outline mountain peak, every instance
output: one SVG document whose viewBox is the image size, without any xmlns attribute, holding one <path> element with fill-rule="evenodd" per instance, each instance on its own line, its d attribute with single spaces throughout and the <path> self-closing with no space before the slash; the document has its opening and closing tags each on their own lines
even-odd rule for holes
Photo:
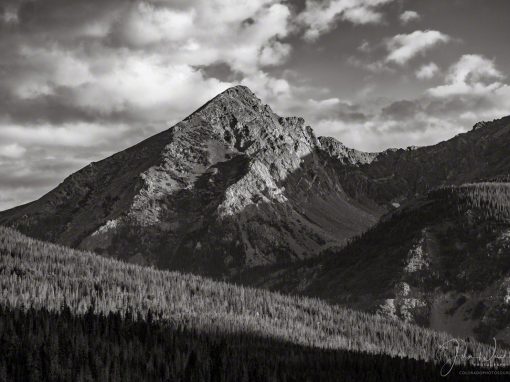
<svg viewBox="0 0 510 382">
<path fill-rule="evenodd" d="M 247 87 L 243 85 L 236 85 L 225 90 L 207 102 L 186 118 L 183 122 L 188 122 L 194 117 L 198 116 L 203 119 L 206 118 L 210 118 L 215 115 L 224 114 L 233 114 L 246 113 L 248 110 L 258 112 L 265 110 L 271 111 L 268 105 L 264 105 L 260 99 Z"/>
<path fill-rule="evenodd" d="M 219 94 L 226 94 L 234 96 L 239 95 L 247 96 L 258 99 L 253 91 L 248 87 L 244 85 L 236 85 L 226 89 L 226 90 Z"/>
<path fill-rule="evenodd" d="M 223 92 L 219 94 L 216 98 L 211 101 L 218 99 L 227 100 L 227 105 L 229 101 L 235 101 L 240 103 L 247 107 L 258 109 L 265 106 L 267 108 L 269 107 L 263 104 L 262 102 L 253 91 L 246 86 L 242 85 L 237 85 L 227 89 Z"/>
<path fill-rule="evenodd" d="M 15 226 L 23 232 L 46 240 L 119 257 L 129 261 L 223 277 L 251 267 L 295 260 L 317 255 L 323 248 L 340 246 L 348 238 L 361 232 L 375 221 L 375 216 L 345 199 L 336 171 L 326 165 L 331 158 L 302 118 L 278 116 L 247 87 L 239 85 L 227 89 L 173 127 L 109 158 L 89 166 L 70 176 L 58 187 L 39 200 L 23 207 L 0 214 L 0 224 Z"/>
</svg>

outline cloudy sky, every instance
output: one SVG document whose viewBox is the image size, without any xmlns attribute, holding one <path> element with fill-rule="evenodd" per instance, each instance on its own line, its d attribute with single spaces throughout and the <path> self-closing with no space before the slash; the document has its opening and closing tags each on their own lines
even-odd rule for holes
<svg viewBox="0 0 510 382">
<path fill-rule="evenodd" d="M 304 116 L 318 134 L 334 136 L 349 146 L 368 151 L 377 151 L 392 147 L 433 144 L 467 130 L 477 121 L 494 119 L 510 114 L 510 52 L 508 48 L 510 1 L 505 0 L 186 0 L 0 0 L 0 210 L 37 198 L 58 184 L 71 172 L 167 128 L 227 87 L 240 83 L 247 85 L 280 114 Z"/>
</svg>

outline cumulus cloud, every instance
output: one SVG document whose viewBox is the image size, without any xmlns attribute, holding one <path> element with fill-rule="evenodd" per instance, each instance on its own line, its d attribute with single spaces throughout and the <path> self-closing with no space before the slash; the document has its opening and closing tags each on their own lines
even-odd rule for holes
<svg viewBox="0 0 510 382">
<path fill-rule="evenodd" d="M 190 30 L 192 30 L 197 15 L 194 9 L 176 10 L 163 7 L 157 7 L 149 3 L 141 2 L 132 4 L 123 17 L 119 18 L 113 26 L 112 34 L 122 42 L 135 47 L 140 47 L 165 42 L 182 41 L 189 37 Z"/>
<path fill-rule="evenodd" d="M 458 62 L 451 66 L 446 77 L 446 84 L 430 89 L 429 93 L 434 96 L 439 97 L 445 97 L 463 95 L 484 95 L 496 91 L 505 86 L 497 80 L 503 78 L 503 74 L 497 69 L 493 61 L 480 55 L 468 54 L 470 55 L 463 55 Z"/>
<path fill-rule="evenodd" d="M 299 22 L 306 27 L 305 38 L 309 40 L 315 40 L 322 34 L 332 29 L 338 21 L 347 21 L 356 24 L 377 24 L 383 22 L 383 16 L 380 7 L 394 0 L 333 0 L 325 1 L 307 0 L 305 9 L 299 16 Z"/>
<path fill-rule="evenodd" d="M 415 73 L 415 74 L 417 78 L 423 80 L 430 79 L 437 75 L 440 69 L 439 68 L 434 62 L 431 62 L 420 67 Z"/>
<path fill-rule="evenodd" d="M 282 43 L 278 41 L 273 41 L 273 42 L 263 47 L 260 53 L 259 62 L 261 66 L 275 66 L 284 63 L 290 54 L 291 50 L 291 46 L 288 44 Z"/>
<path fill-rule="evenodd" d="M 125 125 L 109 125 L 106 131 L 103 126 L 96 124 L 77 122 L 73 122 L 68 124 L 63 124 L 57 127 L 47 124 L 40 125 L 36 127 L 30 127 L 19 125 L 4 125 L 0 131 L 0 137 L 4 142 L 7 141 L 15 142 L 10 145 L 6 146 L 18 150 L 19 146 L 16 142 L 23 142 L 27 145 L 38 147 L 43 146 L 47 148 L 70 147 L 94 147 L 101 146 L 117 136 L 127 131 L 129 127 Z"/>
<path fill-rule="evenodd" d="M 405 66 L 418 56 L 424 56 L 426 52 L 439 45 L 451 41 L 451 37 L 439 31 L 429 30 L 422 31 L 418 30 L 408 34 L 400 34 L 387 38 L 383 39 L 381 43 L 372 45 L 364 40 L 357 50 L 365 53 L 364 57 L 352 56 L 348 58 L 348 63 L 355 67 L 359 67 L 375 74 L 388 73 L 396 73 L 401 67 Z M 439 68 L 433 63 L 429 63 L 416 71 L 416 76 L 420 79 L 432 78 L 437 72 Z M 379 58 L 374 58 L 374 55 L 379 55 Z"/>
<path fill-rule="evenodd" d="M 504 77 L 494 61 L 480 55 L 462 55 L 447 71 L 443 79 L 443 84 L 429 89 L 415 99 L 407 99 L 370 106 L 371 102 L 369 98 L 359 105 L 353 105 L 364 118 L 354 120 L 343 117 L 326 117 L 317 121 L 316 127 L 320 134 L 333 135 L 352 147 L 369 151 L 378 151 L 391 147 L 419 146 L 431 144 L 451 138 L 456 134 L 469 130 L 476 122 L 503 117 L 510 114 L 510 86 L 504 82 Z"/>
<path fill-rule="evenodd" d="M 176 10 L 135 2 L 115 23 L 109 37 L 113 45 L 130 47 L 144 50 L 159 47 L 159 52 L 168 51 L 174 63 L 184 63 L 190 65 L 209 65 L 222 62 L 230 65 L 233 69 L 244 73 L 257 71 L 260 60 L 267 62 L 268 48 L 279 53 L 279 62 L 283 61 L 289 52 L 288 46 L 280 43 L 275 39 L 286 37 L 290 28 L 290 9 L 278 1 L 266 0 L 251 2 L 246 1 L 234 2 L 230 0 L 219 0 L 211 1 L 201 0 L 192 2 L 185 8 Z"/>
<path fill-rule="evenodd" d="M 405 10 L 399 17 L 399 18 L 402 24 L 405 25 L 411 22 L 416 21 L 420 19 L 420 15 L 415 11 L 409 10 Z"/>
<path fill-rule="evenodd" d="M 293 92 L 292 87 L 286 79 L 279 78 L 275 78 L 262 71 L 260 71 L 252 75 L 244 78 L 241 82 L 244 85 L 248 87 L 256 94 L 266 102 L 272 105 L 278 105 L 285 109 L 287 104 L 292 100 Z"/>
<path fill-rule="evenodd" d="M 442 43 L 446 43 L 450 41 L 450 37 L 447 35 L 435 30 L 428 30 L 424 31 L 418 30 L 408 34 L 399 34 L 391 38 L 386 41 L 386 46 L 389 53 L 386 58 L 386 61 L 395 63 L 399 65 L 404 65 L 418 55 Z"/>
<path fill-rule="evenodd" d="M 434 144 L 441 140 L 445 140 L 464 130 L 462 126 L 457 124 L 452 123 L 448 120 L 442 120 L 422 114 L 418 114 L 411 124 L 408 120 L 405 124 L 401 120 L 389 119 L 384 119 L 379 115 L 375 115 L 363 121 L 348 121 L 336 119 L 322 120 L 315 127 L 324 135 L 335 136 L 346 145 L 357 149 L 369 152 L 377 152 L 389 148 L 395 148 L 406 147 L 416 145 L 425 145 Z"/>
</svg>

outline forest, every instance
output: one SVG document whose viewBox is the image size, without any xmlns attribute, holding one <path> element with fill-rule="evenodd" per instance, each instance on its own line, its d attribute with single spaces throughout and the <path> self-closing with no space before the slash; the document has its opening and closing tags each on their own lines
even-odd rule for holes
<svg viewBox="0 0 510 382">
<path fill-rule="evenodd" d="M 380 375 L 408 376 L 418 373 L 425 380 L 438 373 L 438 365 L 446 361 L 436 350 L 453 337 L 399 321 L 327 304 L 317 299 L 286 295 L 219 282 L 200 277 L 133 265 L 29 238 L 11 229 L 1 227 L 0 234 L 0 350 L 3 355 L 0 376 L 5 381 L 45 380 L 52 381 L 77 380 L 108 380 L 115 381 L 144 380 L 316 380 L 378 380 Z M 471 340 L 468 344 L 469 353 L 489 355 L 492 350 L 489 346 Z"/>
<path fill-rule="evenodd" d="M 107 316 L 97 315 L 90 311 L 80 316 L 73 315 L 69 309 L 63 309 L 59 314 L 44 310 L 0 309 L 0 348 L 2 352 L 0 359 L 0 382 L 73 381 L 82 382 L 91 381 L 114 382 L 147 381 L 221 381 L 237 382 L 254 381 L 404 381 L 465 380 L 459 371 L 488 370 L 469 367 L 455 367 L 446 378 L 440 376 L 439 366 L 432 363 L 405 358 L 342 350 L 330 350 L 297 345 L 281 340 L 241 333 L 228 333 L 205 334 L 195 330 L 179 329 L 161 322 L 136 321 L 130 316 L 122 318 L 119 313 L 111 313 Z M 503 380 L 504 375 L 489 375 L 491 381 Z"/>
<path fill-rule="evenodd" d="M 457 207 L 459 213 L 466 213 L 470 210 L 476 210 L 477 214 L 485 220 L 493 220 L 497 222 L 510 222 L 510 183 L 492 182 L 466 184 L 458 187 L 447 187 L 441 188 L 430 194 L 431 198 L 437 197 L 445 199 L 452 205 Z"/>
</svg>

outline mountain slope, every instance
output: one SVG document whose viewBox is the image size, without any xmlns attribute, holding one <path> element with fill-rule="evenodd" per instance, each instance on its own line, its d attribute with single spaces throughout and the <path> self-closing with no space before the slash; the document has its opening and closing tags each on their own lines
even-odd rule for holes
<svg viewBox="0 0 510 382">
<path fill-rule="evenodd" d="M 350 198 L 343 192 L 334 163 L 342 165 L 341 161 L 331 156 L 301 118 L 281 118 L 265 105 L 247 88 L 240 86 L 225 91 L 174 127 L 111 157 L 88 166 L 67 178 L 61 185 L 37 201 L 0 214 L 0 223 L 14 227 L 30 236 L 99 253 L 107 253 L 121 259 L 171 269 L 179 269 L 218 277 L 225 276 L 257 265 L 283 263 L 312 256 L 327 248 L 342 246 L 346 240 L 374 224 L 380 214 L 377 206 L 365 206 Z M 351 149 L 350 156 L 355 157 L 357 153 Z"/>
<path fill-rule="evenodd" d="M 479 183 L 440 188 L 410 202 L 386 216 L 374 227 L 339 252 L 335 251 L 284 270 L 264 271 L 265 277 L 254 277 L 255 285 L 283 291 L 321 297 L 329 301 L 402 319 L 460 336 L 474 336 L 486 342 L 495 337 L 510 344 L 510 183 Z"/>
<path fill-rule="evenodd" d="M 510 163 L 508 159 L 510 143 L 510 116 L 490 122 L 481 122 L 475 125 L 471 131 L 458 135 L 451 139 L 432 146 L 388 150 L 378 154 L 367 163 L 347 171 L 339 172 L 342 176 L 342 185 L 349 195 L 358 199 L 369 199 L 380 205 L 386 205 L 390 203 L 399 203 L 425 193 L 440 186 L 455 185 L 471 182 L 476 182 L 496 178 L 504 178 L 510 176 Z"/>
<path fill-rule="evenodd" d="M 439 347 L 453 338 L 449 335 L 435 332 L 388 318 L 358 312 L 327 304 L 319 300 L 279 294 L 210 280 L 197 276 L 158 270 L 122 262 L 28 238 L 13 230 L 0 227 L 0 305 L 4 311 L 46 312 L 86 318 L 92 316 L 106 317 L 114 315 L 113 325 L 119 325 L 119 320 L 124 319 L 152 324 L 159 323 L 181 332 L 200 333 L 204 338 L 224 335 L 249 336 L 312 348 L 350 351 L 354 357 L 358 352 L 403 357 L 432 362 L 445 361 L 448 354 L 435 354 Z M 477 354 L 485 354 L 492 350 L 483 344 L 472 342 L 468 347 Z"/>
</svg>

